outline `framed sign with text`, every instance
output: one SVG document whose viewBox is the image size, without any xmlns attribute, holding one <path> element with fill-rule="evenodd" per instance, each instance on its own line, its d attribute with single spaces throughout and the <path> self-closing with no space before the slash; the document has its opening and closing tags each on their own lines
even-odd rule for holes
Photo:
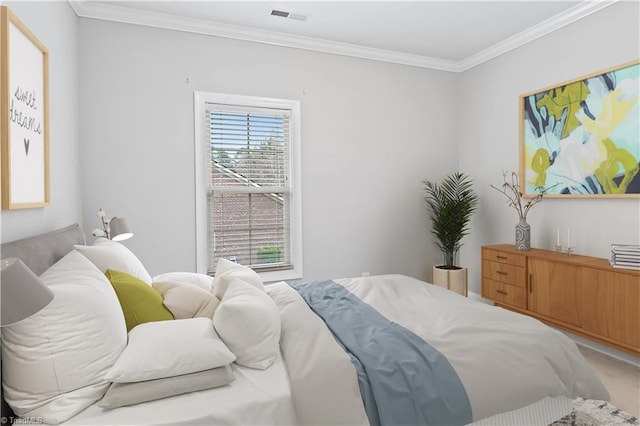
<svg viewBox="0 0 640 426">
<path fill-rule="evenodd" d="M 3 6 L 0 10 L 0 112 L 2 116 L 0 123 L 1 148 L 0 152 L 1 164 L 1 201 L 2 209 L 13 209 L 43 207 L 48 206 L 50 201 L 49 186 L 49 120 L 48 97 L 48 50 L 35 36 L 8 8 Z"/>
</svg>

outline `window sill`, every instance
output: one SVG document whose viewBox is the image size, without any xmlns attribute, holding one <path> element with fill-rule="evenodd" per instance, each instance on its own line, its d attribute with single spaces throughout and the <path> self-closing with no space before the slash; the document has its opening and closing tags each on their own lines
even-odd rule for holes
<svg viewBox="0 0 640 426">
<path fill-rule="evenodd" d="M 265 284 L 273 283 L 275 282 L 291 280 L 302 279 L 302 271 L 294 269 L 292 270 L 262 272 L 257 273 L 262 279 Z"/>
</svg>

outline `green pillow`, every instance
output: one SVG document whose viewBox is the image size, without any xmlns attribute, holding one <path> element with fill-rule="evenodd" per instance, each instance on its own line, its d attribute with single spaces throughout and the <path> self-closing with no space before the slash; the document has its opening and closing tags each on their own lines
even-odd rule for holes
<svg viewBox="0 0 640 426">
<path fill-rule="evenodd" d="M 105 274 L 111 283 L 115 291 L 118 298 L 125 317 L 127 332 L 137 325 L 148 322 L 167 320 L 173 320 L 174 318 L 170 311 L 163 304 L 163 298 L 157 291 L 143 281 L 136 277 L 123 272 L 107 269 Z"/>
</svg>

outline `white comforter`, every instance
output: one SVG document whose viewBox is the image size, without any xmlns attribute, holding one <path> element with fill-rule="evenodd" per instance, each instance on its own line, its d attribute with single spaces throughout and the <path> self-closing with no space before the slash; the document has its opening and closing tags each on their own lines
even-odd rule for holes
<svg viewBox="0 0 640 426">
<path fill-rule="evenodd" d="M 411 330 L 445 355 L 462 381 L 471 402 L 474 421 L 499 413 L 517 409 L 547 397 L 563 395 L 569 398 L 581 397 L 608 400 L 608 393 L 572 342 L 562 334 L 531 318 L 475 302 L 441 288 L 401 275 L 335 280 L 391 320 Z M 362 402 L 355 370 L 348 356 L 338 344 L 324 323 L 307 305 L 297 292 L 284 282 L 266 286 L 266 290 L 280 309 L 282 322 L 281 355 L 268 370 L 254 370 L 233 365 L 236 381 L 226 386 L 111 410 L 104 410 L 93 405 L 64 424 L 73 425 L 285 425 L 302 424 L 329 425 L 365 425 L 369 423 Z"/>
<path fill-rule="evenodd" d="M 549 396 L 578 397 L 609 400 L 608 392 L 570 339 L 533 318 L 476 302 L 441 288 L 401 275 L 335 280 L 390 320 L 412 331 L 446 356 L 463 383 L 471 403 L 474 421 L 499 413 L 526 406 Z M 368 424 L 361 399 L 355 371 L 348 356 L 337 343 L 322 321 L 307 306 L 299 294 L 284 282 L 267 286 L 267 293 L 274 299 L 282 313 L 282 353 L 289 375 L 294 405 L 299 424 Z"/>
</svg>

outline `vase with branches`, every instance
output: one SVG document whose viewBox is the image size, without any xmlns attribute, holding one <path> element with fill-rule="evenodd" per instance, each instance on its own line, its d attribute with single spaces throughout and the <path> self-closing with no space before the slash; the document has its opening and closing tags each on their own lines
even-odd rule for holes
<svg viewBox="0 0 640 426">
<path fill-rule="evenodd" d="M 507 204 L 515 209 L 519 217 L 519 221 L 516 227 L 516 239 L 515 243 L 516 249 L 525 251 L 530 249 L 530 226 L 526 221 L 528 213 L 532 207 L 541 201 L 545 193 L 554 187 L 542 188 L 537 188 L 538 193 L 524 202 L 523 197 L 523 193 L 520 188 L 518 172 L 510 171 L 503 171 L 503 183 L 500 187 L 491 183 L 490 186 L 505 195 L 507 199 Z"/>
</svg>

